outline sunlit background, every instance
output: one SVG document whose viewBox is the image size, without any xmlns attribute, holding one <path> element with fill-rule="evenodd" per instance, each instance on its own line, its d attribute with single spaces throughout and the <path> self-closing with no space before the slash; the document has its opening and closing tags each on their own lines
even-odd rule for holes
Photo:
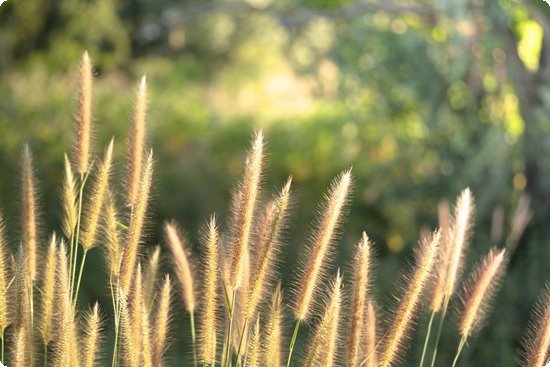
<svg viewBox="0 0 550 367">
<path fill-rule="evenodd" d="M 29 142 L 35 156 L 42 205 L 44 237 L 59 226 L 59 195 L 63 154 L 72 147 L 79 59 L 87 49 L 95 67 L 94 101 L 95 151 L 101 153 L 111 136 L 115 136 L 119 172 L 123 170 L 126 143 L 136 87 L 142 75 L 146 75 L 149 88 L 148 141 L 156 156 L 155 191 L 149 236 L 151 245 L 163 242 L 158 229 L 166 218 L 177 218 L 195 247 L 199 230 L 213 211 L 227 219 L 231 193 L 243 169 L 244 155 L 253 132 L 261 128 L 266 135 L 268 152 L 264 199 L 280 188 L 289 174 L 294 178 L 294 205 L 284 253 L 283 273 L 286 281 L 296 273 L 295 254 L 303 248 L 323 192 L 337 173 L 353 166 L 354 185 L 353 198 L 334 264 L 349 272 L 349 260 L 363 229 L 374 239 L 377 255 L 375 296 L 382 310 L 395 286 L 396 272 L 402 268 L 420 234 L 437 226 L 437 204 L 444 199 L 452 203 L 462 188 L 470 187 L 475 194 L 477 210 L 468 266 L 493 245 L 508 247 L 511 253 L 510 267 L 486 327 L 463 353 L 462 366 L 514 366 L 518 345 L 536 296 L 550 277 L 550 73 L 550 8 L 542 0 L 516 1 L 499 0 L 365 1 L 335 0 L 220 0 L 216 1 L 182 0 L 64 0 L 9 0 L 0 7 L 0 201 L 14 246 L 18 244 L 20 153 L 24 142 Z M 90 266 L 84 280 L 88 297 L 109 304 L 106 283 L 97 281 L 97 270 Z M 452 317 L 443 334 L 442 360 L 450 360 L 458 342 Z M 402 365 L 417 364 L 426 322 L 424 314 L 407 360 Z M 189 342 L 177 336 L 169 353 L 175 366 L 182 353 L 188 353 Z M 102 256 L 98 251 L 92 261 L 99 268 Z M 532 217 L 524 232 L 521 223 Z M 182 319 L 176 327 L 185 330 Z"/>
</svg>

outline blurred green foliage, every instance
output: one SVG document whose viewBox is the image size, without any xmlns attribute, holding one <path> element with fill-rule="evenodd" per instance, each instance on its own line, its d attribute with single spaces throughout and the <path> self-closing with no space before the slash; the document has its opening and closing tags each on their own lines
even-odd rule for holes
<svg viewBox="0 0 550 367">
<path fill-rule="evenodd" d="M 361 231 L 366 230 L 376 243 L 379 260 L 376 292 L 383 301 L 394 285 L 395 275 L 422 231 L 437 226 L 437 203 L 442 199 L 453 200 L 462 188 L 470 185 L 477 198 L 476 228 L 469 259 L 473 260 L 494 245 L 504 245 L 503 236 L 491 236 L 494 213 L 504 211 L 504 233 L 510 231 L 509 221 L 522 194 L 529 194 L 534 216 L 511 260 L 510 269 L 487 327 L 464 353 L 463 366 L 511 365 L 534 298 L 549 276 L 548 226 L 550 189 L 550 86 L 549 82 L 550 20 L 547 6 L 540 1 L 498 0 L 358 2 L 346 0 L 275 1 L 271 0 L 197 1 L 96 0 L 34 1 L 7 0 L 0 9 L 0 201 L 6 214 L 13 242 L 17 244 L 19 157 L 23 142 L 28 141 L 34 151 L 41 191 L 44 235 L 58 227 L 60 182 L 63 152 L 71 150 L 78 62 L 84 49 L 90 51 L 96 70 L 94 89 L 95 150 L 100 153 L 111 136 L 115 136 L 121 169 L 135 88 L 141 75 L 146 74 L 150 90 L 149 143 L 157 155 L 156 191 L 150 243 L 160 242 L 158 227 L 165 218 L 177 218 L 195 244 L 200 227 L 212 211 L 227 218 L 231 192 L 243 167 L 244 150 L 254 129 L 264 128 L 268 141 L 268 170 L 265 178 L 267 199 L 289 174 L 294 176 L 295 208 L 287 238 L 285 277 L 291 276 L 294 256 L 306 239 L 321 195 L 336 173 L 352 166 L 355 179 L 354 195 L 335 266 L 346 266 Z M 444 336 L 442 360 L 450 358 L 457 340 L 451 321 Z M 94 284 L 87 290 L 91 298 L 103 297 L 104 285 Z M 407 365 L 418 358 L 411 352 Z"/>
</svg>

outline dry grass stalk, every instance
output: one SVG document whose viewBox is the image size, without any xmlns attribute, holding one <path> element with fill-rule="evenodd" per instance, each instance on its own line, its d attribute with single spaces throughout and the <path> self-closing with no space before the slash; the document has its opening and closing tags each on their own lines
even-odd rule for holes
<svg viewBox="0 0 550 367">
<path fill-rule="evenodd" d="M 253 216 L 257 197 L 259 193 L 262 169 L 263 151 L 263 134 L 261 130 L 254 137 L 251 149 L 247 158 L 244 176 L 237 198 L 234 228 L 234 251 L 230 271 L 229 285 L 234 289 L 239 288 L 241 284 L 245 255 L 249 250 L 249 242 Z"/>
<path fill-rule="evenodd" d="M 246 366 L 253 367 L 261 367 L 260 360 L 262 355 L 260 333 L 260 319 L 259 314 L 255 322 L 252 334 L 249 345 L 249 350 L 248 355 L 246 359 Z"/>
<path fill-rule="evenodd" d="M 148 156 L 144 167 L 144 171 L 141 180 L 137 199 L 132 211 L 125 242 L 123 254 L 124 260 L 121 264 L 120 277 L 120 285 L 126 293 L 131 283 L 131 279 L 136 265 L 139 247 L 141 243 L 144 228 L 146 220 L 150 191 L 152 183 L 153 167 L 153 154 L 151 150 Z"/>
<path fill-rule="evenodd" d="M 9 280 L 7 251 L 7 244 L 5 234 L 5 228 L 2 215 L 0 212 L 0 334 L 4 336 L 4 330 L 10 325 L 11 321 L 9 315 L 10 308 L 12 304 L 8 291 L 10 280 Z"/>
<path fill-rule="evenodd" d="M 141 356 L 140 360 L 141 360 L 142 367 L 153 367 L 153 355 L 151 345 L 151 334 L 149 312 L 147 309 L 145 304 L 145 300 L 142 300 L 142 304 L 141 311 L 142 309 L 141 322 Z"/>
<path fill-rule="evenodd" d="M 260 227 L 258 245 L 258 250 L 251 282 L 250 295 L 247 306 L 247 317 L 253 317 L 258 305 L 264 297 L 265 293 L 265 289 L 272 272 L 280 241 L 280 236 L 285 224 L 285 219 L 289 205 L 290 195 L 290 190 L 292 179 L 289 178 L 278 196 L 275 200 L 268 204 L 261 222 Z"/>
<path fill-rule="evenodd" d="M 447 294 L 449 266 L 453 248 L 451 228 L 451 218 L 449 204 L 447 201 L 441 201 L 438 205 L 439 224 L 441 236 L 441 241 L 438 258 L 438 263 L 435 276 L 434 277 L 434 286 L 431 299 L 430 300 L 430 309 L 434 312 L 439 312 L 443 305 L 446 294 Z"/>
<path fill-rule="evenodd" d="M 219 236 L 215 217 L 212 217 L 209 222 L 206 231 L 203 242 L 204 246 L 204 257 L 202 263 L 203 272 L 202 276 L 204 280 L 201 304 L 203 309 L 200 315 L 200 324 L 201 328 L 199 336 L 198 351 L 198 357 L 200 362 L 208 366 L 214 366 L 216 362 L 216 335 L 217 319 L 216 314 L 217 310 L 218 278 L 218 270 Z"/>
<path fill-rule="evenodd" d="M 109 192 L 106 197 L 104 217 L 104 223 L 103 227 L 106 244 L 105 248 L 106 250 L 107 260 L 111 281 L 119 277 L 121 258 L 122 253 L 120 239 L 120 235 L 118 213 L 113 195 Z"/>
<path fill-rule="evenodd" d="M 92 65 L 88 54 L 86 51 L 83 56 L 80 71 L 80 83 L 78 97 L 77 133 L 76 146 L 76 170 L 81 174 L 88 171 L 90 152 L 91 126 L 92 94 L 92 82 L 93 74 Z"/>
<path fill-rule="evenodd" d="M 545 288 L 539 298 L 531 319 L 528 332 L 522 343 L 523 348 L 522 365 L 526 367 L 539 367 L 544 365 L 550 358 L 550 283 L 547 283 Z"/>
<path fill-rule="evenodd" d="M 151 306 L 155 296 L 157 282 L 160 263 L 160 246 L 155 246 L 153 251 L 148 258 L 146 271 L 143 283 L 143 292 L 145 303 L 147 310 L 151 310 Z"/>
<path fill-rule="evenodd" d="M 281 367 L 281 351 L 283 323 L 282 302 L 282 292 L 281 285 L 278 284 L 272 298 L 271 305 L 269 312 L 266 326 L 265 337 L 263 343 L 263 347 L 264 355 L 262 365 L 269 367 Z"/>
<path fill-rule="evenodd" d="M 152 356 L 153 366 L 160 366 L 166 348 L 170 317 L 171 291 L 171 282 L 170 277 L 166 275 L 163 282 L 158 301 L 156 316 L 154 322 L 154 333 L 152 343 Z"/>
<path fill-rule="evenodd" d="M 127 195 L 127 201 L 130 206 L 134 204 L 137 198 L 140 181 L 142 173 L 142 164 L 144 151 L 146 130 L 147 98 L 147 92 L 146 77 L 143 75 L 137 92 L 129 143 L 128 162 Z"/>
<path fill-rule="evenodd" d="M 62 223 L 62 230 L 68 240 L 72 238 L 77 222 L 78 217 L 76 181 L 73 174 L 70 162 L 66 154 L 65 153 L 64 160 L 65 172 L 63 184 L 62 199 L 63 212 Z"/>
<path fill-rule="evenodd" d="M 346 364 L 349 366 L 357 366 L 360 360 L 362 335 L 363 337 L 364 312 L 366 304 L 366 298 L 369 286 L 370 276 L 370 259 L 371 245 L 366 233 L 364 231 L 362 237 L 357 249 L 354 266 L 354 276 L 353 303 L 347 343 L 346 356 Z"/>
<path fill-rule="evenodd" d="M 169 222 L 164 224 L 164 234 L 173 256 L 173 261 L 176 268 L 176 273 L 181 289 L 181 293 L 186 311 L 192 313 L 195 307 L 195 292 L 194 287 L 193 274 L 189 260 L 188 252 L 180 234 L 181 233 L 175 222 Z"/>
<path fill-rule="evenodd" d="M 92 367 L 96 366 L 99 360 L 101 337 L 101 321 L 99 311 L 99 304 L 96 302 L 92 310 L 87 313 L 85 317 L 85 328 L 83 340 L 81 347 L 83 352 L 82 367 Z"/>
<path fill-rule="evenodd" d="M 22 169 L 22 201 L 23 205 L 22 209 L 23 219 L 23 242 L 25 251 L 26 273 L 34 283 L 36 279 L 37 269 L 37 212 L 36 195 L 32 162 L 32 155 L 28 145 L 25 145 L 23 152 Z"/>
<path fill-rule="evenodd" d="M 420 249 L 416 253 L 416 268 L 412 276 L 408 286 L 404 291 L 399 304 L 389 325 L 389 329 L 386 335 L 385 344 L 379 360 L 380 367 L 389 367 L 395 364 L 400 355 L 406 348 L 404 341 L 407 335 L 411 330 L 411 326 L 414 320 L 416 311 L 421 300 L 421 296 L 434 268 L 436 263 L 440 240 L 440 234 L 437 230 L 431 237 L 423 238 Z"/>
<path fill-rule="evenodd" d="M 377 353 L 376 349 L 378 341 L 377 332 L 377 319 L 375 307 L 373 301 L 368 301 L 366 310 L 365 323 L 365 342 L 364 355 L 365 363 L 362 365 L 365 367 L 374 367 L 378 366 L 377 359 Z"/>
<path fill-rule="evenodd" d="M 44 270 L 44 274 L 42 278 L 41 293 L 41 318 L 39 327 L 41 332 L 44 345 L 46 345 L 52 340 L 53 336 L 52 330 L 54 318 L 54 316 L 56 281 L 57 283 L 56 274 L 58 256 L 57 245 L 57 240 L 55 234 L 52 235 L 48 249 Z"/>
<path fill-rule="evenodd" d="M 500 250 L 493 248 L 476 269 L 466 283 L 464 291 L 465 297 L 463 297 L 464 302 L 459 323 L 459 331 L 461 336 L 464 340 L 467 338 L 480 327 L 489 306 L 489 302 L 499 285 L 499 281 L 504 271 L 506 261 L 505 250 L 500 248 Z"/>
<path fill-rule="evenodd" d="M 27 339 L 33 334 L 33 328 L 31 322 L 32 315 L 31 300 L 29 294 L 29 290 L 31 287 L 31 281 L 26 273 L 26 263 L 24 257 L 24 253 L 22 248 L 19 249 L 21 250 L 17 253 L 15 263 L 16 267 L 15 280 L 15 293 L 17 301 L 17 305 L 13 319 L 15 323 L 14 327 L 19 328 L 24 328 L 24 334 Z M 28 345 L 28 358 L 32 353 L 32 345 Z"/>
<path fill-rule="evenodd" d="M 452 228 L 452 234 L 453 242 L 447 276 L 447 296 L 453 294 L 460 275 L 464 256 L 468 243 L 469 236 L 471 231 L 474 206 L 473 198 L 469 187 L 462 192 L 457 201 L 455 209 L 454 220 Z"/>
<path fill-rule="evenodd" d="M 71 291 L 69 283 L 69 279 L 68 260 L 65 245 L 62 241 L 58 247 L 58 268 L 56 285 L 57 287 L 58 323 L 59 321 L 56 347 L 54 352 L 54 365 L 59 366 L 79 366 L 79 361 L 76 327 L 75 322 L 75 311 L 72 305 Z"/>
<path fill-rule="evenodd" d="M 311 304 L 315 290 L 321 277 L 326 256 L 330 249 L 330 245 L 334 238 L 339 224 L 341 220 L 341 215 L 349 194 L 351 179 L 351 171 L 349 170 L 343 173 L 336 179 L 332 182 L 330 190 L 326 196 L 323 216 L 319 223 L 318 229 L 313 239 L 306 268 L 296 286 L 297 300 L 294 309 L 295 318 L 299 320 L 305 320 L 309 313 Z"/>
<path fill-rule="evenodd" d="M 342 302 L 342 277 L 339 271 L 331 287 L 330 296 L 325 309 L 321 322 L 316 331 L 314 339 L 309 348 L 308 354 L 305 366 L 316 366 L 329 367 L 336 363 L 337 357 L 339 330 L 338 332 L 341 317 L 340 313 Z"/>
<path fill-rule="evenodd" d="M 89 199 L 83 212 L 84 214 L 82 229 L 80 237 L 80 242 L 83 248 L 86 252 L 98 244 L 97 240 L 98 234 L 100 216 L 103 208 L 109 185 L 109 178 L 111 173 L 113 146 L 114 141 L 111 140 L 106 151 L 104 159 L 102 163 L 99 167 L 98 173 Z"/>
</svg>

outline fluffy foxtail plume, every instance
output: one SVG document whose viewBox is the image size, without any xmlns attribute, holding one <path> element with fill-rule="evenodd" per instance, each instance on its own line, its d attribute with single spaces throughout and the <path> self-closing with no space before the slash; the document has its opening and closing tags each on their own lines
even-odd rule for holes
<svg viewBox="0 0 550 367">
<path fill-rule="evenodd" d="M 75 164 L 77 172 L 82 173 L 87 172 L 89 167 L 91 128 L 92 92 L 92 82 L 93 74 L 92 65 L 89 56 L 86 51 L 83 56 L 80 71 L 80 83 L 78 97 L 77 134 L 76 145 L 76 160 Z"/>
<path fill-rule="evenodd" d="M 272 298 L 271 306 L 269 312 L 266 326 L 265 337 L 263 342 L 264 360 L 262 365 L 270 367 L 276 367 L 281 366 L 281 352 L 283 320 L 282 305 L 282 292 L 281 285 L 278 284 Z"/>
<path fill-rule="evenodd" d="M 36 280 L 37 266 L 37 207 L 35 193 L 35 187 L 32 160 L 32 155 L 28 145 L 25 145 L 23 152 L 22 169 L 22 201 L 23 205 L 22 209 L 23 219 L 23 243 L 25 251 L 26 273 L 32 281 Z"/>
<path fill-rule="evenodd" d="M 207 366 L 214 366 L 216 362 L 216 329 L 217 325 L 216 308 L 218 301 L 217 293 L 218 289 L 218 277 L 219 271 L 218 267 L 219 239 L 218 231 L 215 217 L 211 217 L 206 230 L 203 241 L 204 247 L 204 255 L 201 268 L 203 271 L 202 298 L 201 302 L 203 310 L 200 315 L 200 324 L 201 328 L 199 336 L 198 351 L 198 357 L 200 362 Z"/>
<path fill-rule="evenodd" d="M 465 251 L 468 244 L 469 235 L 471 231 L 474 206 L 473 198 L 470 189 L 466 188 L 461 194 L 457 200 L 454 217 L 454 222 L 452 228 L 452 237 L 453 241 L 447 276 L 447 295 L 453 294 L 458 280 L 461 274 L 461 270 Z"/>
<path fill-rule="evenodd" d="M 252 335 L 249 346 L 249 350 L 246 362 L 246 366 L 255 367 L 260 367 L 260 360 L 262 353 L 261 349 L 260 336 L 260 318 L 258 314 L 254 327 Z"/>
<path fill-rule="evenodd" d="M 296 286 L 297 301 L 294 310 L 295 319 L 302 320 L 306 319 L 309 313 L 315 290 L 322 276 L 323 266 L 325 262 L 325 258 L 330 249 L 330 246 L 334 238 L 340 222 L 342 212 L 348 197 L 351 181 L 351 169 L 344 172 L 336 179 L 332 182 L 330 190 L 326 196 L 324 206 L 323 216 L 320 221 L 312 242 L 305 270 Z"/>
<path fill-rule="evenodd" d="M 251 282 L 250 294 L 247 307 L 247 317 L 252 317 L 258 305 L 264 296 L 266 284 L 270 276 L 278 250 L 280 236 L 285 224 L 285 219 L 289 204 L 290 194 L 291 178 L 289 178 L 281 191 L 280 195 L 271 203 L 267 207 L 260 226 L 258 246 L 258 250 Z"/>
<path fill-rule="evenodd" d="M 123 290 L 127 291 L 131 283 L 131 279 L 136 265 L 139 248 L 142 239 L 144 227 L 147 215 L 147 211 L 153 174 L 153 154 L 151 150 L 148 156 L 144 167 L 144 171 L 140 182 L 140 186 L 135 204 L 132 211 L 125 242 L 123 254 L 124 260 L 121 264 L 120 279 L 120 284 Z"/>
<path fill-rule="evenodd" d="M 105 198 L 108 192 L 109 182 L 109 178 L 111 173 L 113 146 L 114 141 L 111 140 L 106 151 L 104 159 L 99 168 L 97 176 L 93 188 L 92 193 L 83 212 L 84 215 L 80 242 L 85 252 L 89 250 L 98 244 L 97 239 L 100 215 L 104 206 Z"/>
<path fill-rule="evenodd" d="M 159 268 L 160 262 L 160 246 L 155 246 L 153 251 L 148 258 L 147 266 L 145 276 L 144 278 L 143 291 L 145 303 L 147 310 L 151 309 L 152 302 L 156 297 L 155 293 L 156 289 Z"/>
<path fill-rule="evenodd" d="M 314 335 L 314 339 L 309 348 L 307 359 L 305 366 L 313 366 L 330 367 L 337 363 L 337 356 L 339 332 L 338 328 L 341 317 L 340 313 L 342 302 L 342 294 L 341 292 L 342 278 L 339 271 L 332 285 L 331 290 L 330 297 L 326 306 L 321 322 Z"/>
<path fill-rule="evenodd" d="M 62 241 L 58 247 L 58 264 L 57 279 L 56 283 L 57 289 L 58 327 L 57 341 L 54 352 L 54 366 L 78 366 L 79 359 L 77 341 L 77 337 L 75 321 L 75 311 L 72 305 L 71 292 L 69 280 L 68 260 L 65 245 Z"/>
<path fill-rule="evenodd" d="M 111 281 L 116 283 L 114 279 L 118 278 L 120 272 L 122 249 L 121 250 L 120 235 L 118 213 L 115 201 L 112 193 L 108 192 L 106 198 L 104 218 L 104 233 L 106 244 L 106 255 Z"/>
<path fill-rule="evenodd" d="M 377 334 L 377 319 L 375 307 L 373 302 L 369 301 L 367 305 L 365 320 L 365 335 L 364 362 L 363 367 L 378 367 L 377 358 L 377 345 L 378 341 Z"/>
<path fill-rule="evenodd" d="M 62 196 L 63 201 L 62 206 L 63 206 L 62 229 L 67 239 L 70 240 L 74 232 L 76 226 L 78 213 L 77 204 L 77 196 L 76 183 L 69 160 L 65 153 L 64 159 L 65 171 Z"/>
<path fill-rule="evenodd" d="M 191 266 L 188 256 L 188 252 L 180 234 L 180 232 L 175 222 L 169 222 L 164 224 L 164 234 L 173 256 L 173 261 L 176 268 L 176 273 L 181 289 L 181 294 L 183 298 L 183 303 L 188 313 L 193 313 L 195 306 L 195 296 L 194 283 Z"/>
<path fill-rule="evenodd" d="M 354 265 L 354 283 L 352 305 L 351 315 L 346 352 L 346 364 L 351 367 L 359 365 L 361 352 L 361 343 L 363 334 L 364 316 L 364 312 L 366 304 L 366 299 L 370 278 L 370 241 L 364 231 L 362 237 L 357 249 Z"/>
<path fill-rule="evenodd" d="M 403 292 L 399 292 L 403 296 L 399 296 L 400 302 L 389 325 L 389 329 L 386 335 L 384 348 L 381 354 L 379 363 L 380 367 L 389 367 L 395 364 L 401 353 L 403 353 L 406 349 L 405 341 L 407 334 L 411 331 L 411 327 L 414 321 L 416 311 L 421 300 L 421 296 L 433 270 L 437 257 L 440 240 L 440 234 L 437 230 L 432 236 L 423 239 L 419 250 L 416 254 L 416 269 L 415 269 L 408 286 Z"/>
<path fill-rule="evenodd" d="M 448 284 L 447 281 L 449 269 L 449 265 L 451 258 L 453 246 L 451 228 L 451 220 L 449 204 L 447 201 L 441 201 L 438 205 L 439 226 L 441 235 L 441 242 L 439 251 L 437 269 L 433 281 L 434 281 L 434 285 L 430 301 L 430 309 L 434 312 L 438 312 L 441 310 L 447 291 Z"/>
<path fill-rule="evenodd" d="M 87 313 L 85 317 L 85 325 L 83 341 L 81 347 L 83 352 L 82 367 L 93 367 L 97 365 L 99 360 L 101 337 L 101 322 L 99 310 L 99 304 L 96 302 L 92 310 Z"/>
<path fill-rule="evenodd" d="M 138 263 L 135 276 L 133 278 L 133 285 L 131 293 L 128 300 L 128 304 L 130 316 L 130 331 L 132 334 L 132 339 L 136 345 L 135 352 L 137 355 L 135 357 L 139 365 L 143 364 L 140 358 L 142 349 L 142 330 L 143 302 L 142 277 L 141 264 Z"/>
<path fill-rule="evenodd" d="M 153 366 L 158 366 L 162 365 L 163 356 L 166 348 L 170 317 L 171 291 L 171 284 L 170 277 L 166 275 L 160 292 L 157 307 L 156 317 L 154 321 L 154 332 L 152 344 L 152 354 Z"/>
<path fill-rule="evenodd" d="M 129 144 L 128 161 L 127 196 L 127 201 L 130 206 L 134 204 L 137 198 L 140 181 L 142 173 L 142 164 L 144 151 L 146 130 L 147 96 L 146 76 L 143 76 L 138 88 L 134 110 Z"/>
<path fill-rule="evenodd" d="M 5 229 L 3 221 L 2 213 L 0 213 L 0 334 L 4 335 L 4 331 L 10 324 L 9 311 L 12 303 L 8 294 L 8 286 L 10 281 L 7 269 L 8 271 L 7 245 L 5 237 Z"/>
<path fill-rule="evenodd" d="M 26 331 L 24 327 L 19 327 L 15 333 L 13 352 L 13 360 L 11 365 L 16 366 L 29 366 L 28 360 L 29 361 L 28 357 L 30 352 L 28 347 Z"/>
<path fill-rule="evenodd" d="M 230 272 L 229 284 L 235 289 L 240 288 L 245 256 L 249 249 L 250 234 L 255 206 L 260 187 L 262 169 L 263 151 L 263 132 L 260 130 L 253 139 L 252 146 L 248 155 L 242 185 L 237 195 L 234 229 L 234 249 Z"/>
<path fill-rule="evenodd" d="M 522 365 L 526 367 L 539 367 L 544 365 L 550 358 L 550 283 L 547 283 L 545 288 L 539 298 L 531 319 L 528 332 L 522 343 L 523 348 Z"/>
<path fill-rule="evenodd" d="M 132 325 L 130 308 L 126 297 L 123 291 L 120 291 L 120 296 L 121 318 L 121 328 L 122 346 L 124 366 L 127 367 L 141 367 L 139 363 L 139 355 L 140 347 L 136 335 L 134 335 Z"/>
<path fill-rule="evenodd" d="M 500 250 L 493 248 L 478 267 L 474 271 L 466 283 L 464 291 L 465 296 L 461 298 L 464 300 L 459 323 L 459 331 L 461 336 L 464 340 L 479 328 L 487 312 L 491 298 L 500 285 L 500 279 L 504 271 L 506 263 L 505 249 Z"/>
<path fill-rule="evenodd" d="M 57 267 L 57 259 L 58 255 L 57 248 L 57 242 L 55 234 L 53 234 L 50 240 L 45 265 L 41 288 L 41 318 L 39 327 L 42 335 L 44 345 L 46 345 L 53 339 L 53 328 L 55 300 L 56 271 Z"/>
<path fill-rule="evenodd" d="M 141 354 L 141 367 L 153 367 L 153 355 L 151 343 L 151 336 L 150 321 L 149 312 L 145 304 L 145 300 L 142 300 L 142 304 L 141 308 L 142 312 L 141 318 L 141 342 L 140 346 Z"/>
</svg>

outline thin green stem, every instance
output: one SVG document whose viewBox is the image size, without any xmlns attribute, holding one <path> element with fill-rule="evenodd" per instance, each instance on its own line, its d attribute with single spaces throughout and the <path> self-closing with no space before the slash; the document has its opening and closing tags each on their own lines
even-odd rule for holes
<svg viewBox="0 0 550 367">
<path fill-rule="evenodd" d="M 452 367 L 455 367 L 456 365 L 461 352 L 464 346 L 466 341 L 466 337 L 463 337 L 460 342 L 453 362 Z"/>
<path fill-rule="evenodd" d="M 435 342 L 434 350 L 431 363 L 431 367 L 434 367 L 437 354 L 438 350 L 438 347 L 439 343 L 446 314 L 449 302 L 450 296 L 450 294 L 447 294 L 444 299 L 444 303 L 440 318 L 437 332 Z"/>
<path fill-rule="evenodd" d="M 230 366 L 231 365 L 230 356 L 232 332 L 234 313 L 234 307 L 236 295 L 236 289 L 233 289 L 232 293 L 232 297 L 230 306 L 229 323 L 227 339 L 226 341 L 227 345 L 226 354 L 225 356 L 226 366 Z"/>
<path fill-rule="evenodd" d="M 85 265 L 86 257 L 88 252 L 89 251 L 85 250 L 84 251 L 80 267 L 79 272 L 77 284 L 73 302 L 75 302 L 74 303 L 73 307 L 76 308 L 78 297 L 80 287 L 83 271 Z"/>
<path fill-rule="evenodd" d="M 192 339 L 193 357 L 194 367 L 197 367 L 197 361 L 196 342 L 195 326 L 194 315 L 194 311 L 190 312 L 190 319 L 191 335 Z"/>
<path fill-rule="evenodd" d="M 429 342 L 429 338 L 430 340 L 432 326 L 434 318 L 434 317 L 436 313 L 435 311 L 432 311 L 429 321 L 426 335 L 424 344 L 420 363 L 419 367 L 423 367 L 427 349 Z"/>
<path fill-rule="evenodd" d="M 111 293 L 114 311 L 115 331 L 115 337 L 113 350 L 112 367 L 116 367 L 118 364 L 118 347 L 119 333 L 120 313 L 120 309 L 118 291 L 118 279 L 116 282 L 117 287 L 116 293 L 113 289 L 112 282 L 111 283 Z"/>
<path fill-rule="evenodd" d="M 71 273 L 70 282 L 71 290 L 74 290 L 74 285 L 76 273 L 76 265 L 78 253 L 78 247 L 80 232 L 82 209 L 83 198 L 84 188 L 87 177 L 84 173 L 80 173 L 80 185 L 78 199 L 78 209 L 77 222 L 75 232 L 73 236 L 73 239 L 70 250 L 70 265 Z"/>
<path fill-rule="evenodd" d="M 286 365 L 286 367 L 289 367 L 291 362 L 293 352 L 297 338 L 298 332 L 300 327 L 301 321 L 299 318 L 296 322 L 294 329 L 293 335 L 289 346 L 289 353 Z"/>
<path fill-rule="evenodd" d="M 238 366 L 242 365 L 241 359 L 242 349 L 244 338 L 248 324 L 248 316 L 245 318 L 241 332 L 239 344 L 237 354 L 237 366 Z"/>
</svg>

